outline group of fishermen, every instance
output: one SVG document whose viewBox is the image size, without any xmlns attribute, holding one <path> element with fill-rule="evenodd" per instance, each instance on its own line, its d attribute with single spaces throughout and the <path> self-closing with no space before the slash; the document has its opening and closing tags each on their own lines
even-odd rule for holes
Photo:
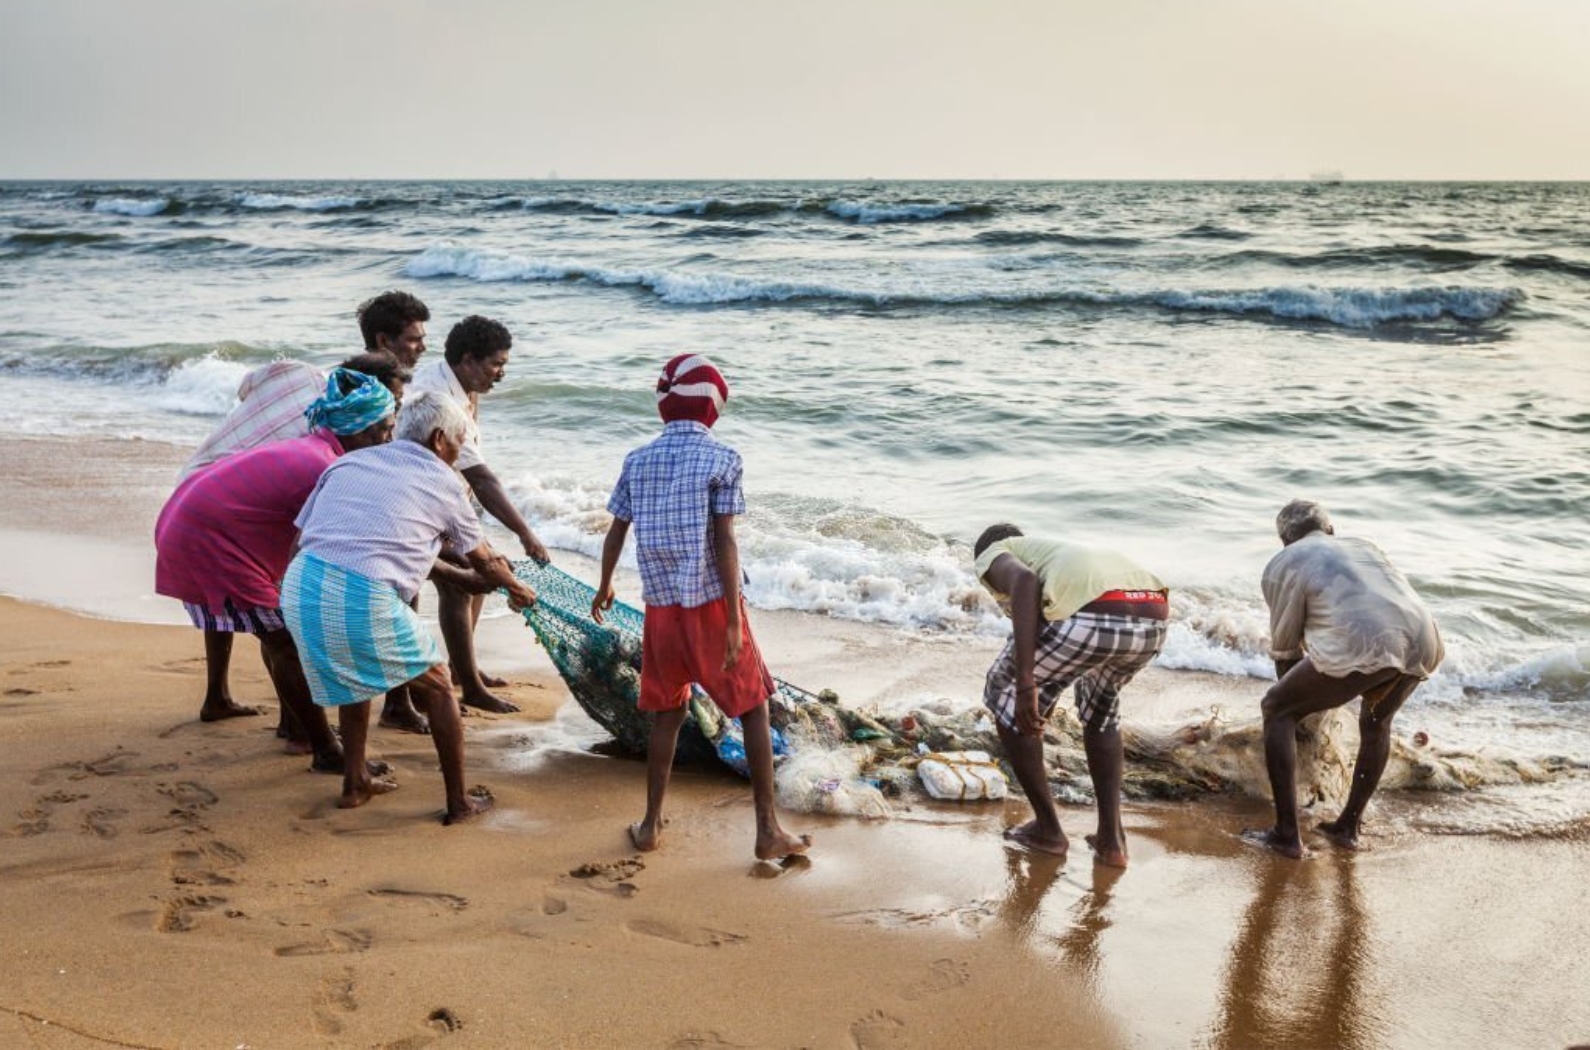
<svg viewBox="0 0 1590 1050">
<path fill-rule="evenodd" d="M 513 339 L 503 324 L 473 315 L 451 328 L 442 359 L 422 365 L 429 309 L 408 292 L 387 292 L 358 309 L 365 350 L 325 375 L 305 364 L 281 360 L 249 373 L 239 390 L 239 404 L 189 461 L 156 526 L 158 592 L 181 600 L 204 637 L 209 682 L 200 715 L 206 721 L 259 713 L 232 700 L 227 679 L 233 633 L 255 633 L 283 711 L 278 731 L 320 771 L 343 774 L 342 806 L 357 806 L 395 787 L 385 763 L 366 760 L 371 700 L 384 695 L 380 725 L 433 735 L 446 791 L 448 823 L 468 819 L 491 804 L 464 791 L 461 705 L 513 712 L 475 661 L 473 634 L 484 594 L 501 588 L 517 610 L 536 598 L 482 534 L 477 506 L 513 532 L 526 556 L 544 563 L 549 555 L 482 456 L 477 401 L 504 376 Z M 613 513 L 593 619 L 612 606 L 612 571 L 633 525 L 646 605 L 640 707 L 654 714 L 646 817 L 629 830 L 636 847 L 654 850 L 661 838 L 663 797 L 690 686 L 700 685 L 743 724 L 757 811 L 757 855 L 767 859 L 805 851 L 811 838 L 783 832 L 774 813 L 767 705 L 774 688 L 745 619 L 732 519 L 745 511 L 739 454 L 709 433 L 729 394 L 723 374 L 698 354 L 669 360 L 655 388 L 664 433 L 629 456 L 608 508 Z M 1099 863 L 1124 868 L 1129 857 L 1120 811 L 1124 756 L 1119 724 L 1119 691 L 1162 650 L 1169 616 L 1169 589 L 1158 577 L 1117 551 L 1027 536 L 1009 524 L 989 527 L 974 544 L 975 574 L 1011 619 L 1013 633 L 987 674 L 983 698 L 1035 817 L 1004 834 L 1015 845 L 1057 855 L 1070 849 L 1047 780 L 1042 730 L 1065 689 L 1073 688 L 1098 809 L 1098 830 L 1085 838 Z M 1437 624 L 1404 577 L 1373 543 L 1339 536 L 1323 506 L 1299 499 L 1283 507 L 1275 523 L 1282 546 L 1262 573 L 1278 680 L 1262 700 L 1265 755 L 1276 821 L 1253 841 L 1290 858 L 1306 855 L 1296 802 L 1296 735 L 1300 719 L 1362 697 L 1359 751 L 1348 798 L 1339 816 L 1318 829 L 1338 846 L 1357 848 L 1363 814 L 1388 761 L 1393 717 L 1444 656 Z M 425 579 L 435 582 L 446 660 L 414 609 Z M 325 717 L 327 706 L 339 710 L 340 742 Z"/>
</svg>

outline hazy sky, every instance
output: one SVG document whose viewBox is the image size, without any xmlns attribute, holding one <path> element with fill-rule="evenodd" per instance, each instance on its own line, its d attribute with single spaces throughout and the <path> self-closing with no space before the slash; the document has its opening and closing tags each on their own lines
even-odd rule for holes
<svg viewBox="0 0 1590 1050">
<path fill-rule="evenodd" d="M 1338 169 L 1349 178 L 1590 178 L 1590 3 L 1583 0 L 894 0 L 584 0 L 563 4 L 510 0 L 0 0 L 0 178 L 389 177 L 627 177 L 1264 178 Z"/>
</svg>

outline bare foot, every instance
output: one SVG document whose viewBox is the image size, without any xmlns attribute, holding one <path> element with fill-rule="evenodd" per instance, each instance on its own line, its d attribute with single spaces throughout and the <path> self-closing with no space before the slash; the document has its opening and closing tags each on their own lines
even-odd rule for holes
<svg viewBox="0 0 1590 1050">
<path fill-rule="evenodd" d="M 461 808 L 450 808 L 443 816 L 442 823 L 446 826 L 467 822 L 491 810 L 495 804 L 495 798 L 488 789 L 478 786 L 467 791 Z"/>
<path fill-rule="evenodd" d="M 1101 847 L 1098 842 L 1098 836 L 1094 834 L 1088 834 L 1083 837 L 1086 843 L 1094 853 L 1096 861 L 1106 866 L 1125 869 L 1128 865 L 1128 856 L 1124 841 L 1120 843 L 1119 847 Z"/>
<path fill-rule="evenodd" d="M 631 841 L 637 849 L 646 852 L 655 851 L 660 844 L 660 828 L 643 821 L 629 825 L 628 830 Z"/>
<path fill-rule="evenodd" d="M 386 777 L 371 778 L 355 787 L 353 791 L 345 791 L 339 800 L 338 807 L 346 809 L 357 808 L 369 802 L 373 797 L 397 790 L 398 782 Z"/>
<path fill-rule="evenodd" d="M 1317 829 L 1338 847 L 1349 850 L 1356 851 L 1361 848 L 1356 828 L 1347 828 L 1339 817 L 1336 821 L 1322 822 L 1317 825 Z"/>
<path fill-rule="evenodd" d="M 214 703 L 207 700 L 201 707 L 199 719 L 203 722 L 214 722 L 232 718 L 258 716 L 264 713 L 263 709 L 250 706 L 243 706 L 228 698 Z"/>
<path fill-rule="evenodd" d="M 472 707 L 486 712 L 502 714 L 517 712 L 521 709 L 518 705 L 485 692 L 477 693 L 467 692 L 461 700 L 461 704 L 466 707 Z"/>
<path fill-rule="evenodd" d="M 313 753 L 313 745 L 307 740 L 300 740 L 289 737 L 284 739 L 283 752 L 289 755 L 305 755 Z"/>
<path fill-rule="evenodd" d="M 1063 856 L 1068 853 L 1069 841 L 1062 831 L 1056 839 L 1041 835 L 1036 819 L 1021 825 L 1007 829 L 1003 836 L 1006 840 L 1026 848 L 1050 854 Z"/>
<path fill-rule="evenodd" d="M 1267 829 L 1245 829 L 1240 836 L 1245 842 L 1258 847 L 1268 849 L 1290 859 L 1301 860 L 1312 855 L 1303 846 L 1300 838 L 1296 835 L 1289 837 L 1282 835 L 1274 827 Z"/>
<path fill-rule="evenodd" d="M 344 757 L 341 753 L 333 755 L 318 755 L 312 760 L 310 771 L 317 773 L 341 775 L 345 772 Z M 381 760 L 366 760 L 366 772 L 372 777 L 382 777 L 393 772 L 390 764 Z"/>
<path fill-rule="evenodd" d="M 805 854 L 814 841 L 810 834 L 793 835 L 776 828 L 771 831 L 758 833 L 755 849 L 755 855 L 758 860 L 777 860 L 791 856 Z"/>
<path fill-rule="evenodd" d="M 481 670 L 480 675 L 482 684 L 489 689 L 494 689 L 505 688 L 510 684 L 507 680 L 496 676 L 490 675 Z"/>
<path fill-rule="evenodd" d="M 378 722 L 379 726 L 421 735 L 429 735 L 431 731 L 428 720 L 416 710 L 411 707 L 394 711 L 383 710 Z"/>
</svg>

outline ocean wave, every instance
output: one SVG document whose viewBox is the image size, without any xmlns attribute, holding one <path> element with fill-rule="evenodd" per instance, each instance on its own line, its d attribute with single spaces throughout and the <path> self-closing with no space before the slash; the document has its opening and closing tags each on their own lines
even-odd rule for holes
<svg viewBox="0 0 1590 1050">
<path fill-rule="evenodd" d="M 863 225 L 898 222 L 918 222 L 939 219 L 972 219 L 992 216 L 995 210 L 990 204 L 927 203 L 872 204 L 850 200 L 837 200 L 827 204 L 826 210 L 836 217 Z"/>
<path fill-rule="evenodd" d="M 1409 265 L 1436 271 L 1467 269 L 1496 260 L 1498 256 L 1488 253 L 1423 245 L 1391 245 L 1359 248 L 1339 249 L 1315 253 L 1294 253 L 1256 249 L 1234 252 L 1213 260 L 1220 265 L 1267 263 L 1301 269 L 1355 269 L 1368 266 Z"/>
<path fill-rule="evenodd" d="M 95 213 L 119 215 L 133 217 L 147 217 L 159 215 L 167 211 L 171 206 L 171 201 L 166 198 L 132 198 L 117 197 L 97 199 L 91 208 Z"/>
<path fill-rule="evenodd" d="M 1430 322 L 1448 318 L 1470 322 L 1494 319 L 1526 299 L 1521 289 L 1474 286 L 1417 287 L 1411 288 L 1305 286 L 1231 291 L 1166 291 L 1150 296 L 1153 302 L 1169 309 L 1236 314 L 1263 314 L 1282 319 L 1324 321 L 1350 328 L 1369 328 L 1389 322 Z"/>
<path fill-rule="evenodd" d="M 1069 234 L 1056 231 L 1034 231 L 992 230 L 978 233 L 975 238 L 979 242 L 1001 246 L 1045 244 L 1055 244 L 1077 247 L 1127 248 L 1140 246 L 1144 243 L 1140 238 L 1115 235 L 1089 235 Z"/>
<path fill-rule="evenodd" d="M 122 234 L 84 231 L 53 231 L 49 232 L 19 231 L 0 238 L 0 247 L 11 248 L 13 254 L 21 254 L 46 251 L 59 248 L 69 248 L 109 244 L 125 240 Z"/>
<path fill-rule="evenodd" d="M 1246 232 L 1229 228 L 1214 224 L 1205 223 L 1183 231 L 1176 235 L 1180 238 L 1237 241 L 1249 239 L 1252 235 Z"/>
<path fill-rule="evenodd" d="M 197 359 L 184 362 L 158 379 L 151 392 L 154 405 L 165 410 L 185 415 L 219 416 L 227 413 L 237 402 L 237 391 L 242 379 L 254 365 L 238 361 L 225 359 L 213 352 Z"/>
<path fill-rule="evenodd" d="M 367 202 L 362 198 L 346 196 L 326 196 L 312 197 L 250 192 L 237 195 L 236 202 L 242 208 L 257 210 L 287 210 L 324 211 L 355 208 Z"/>
<path fill-rule="evenodd" d="M 1526 298 L 1520 289 L 1470 286 L 1398 288 L 1301 286 L 1230 290 L 1102 291 L 1071 287 L 1004 290 L 952 289 L 936 292 L 918 286 L 861 288 L 800 281 L 761 281 L 729 274 L 613 269 L 574 262 L 538 260 L 456 247 L 431 247 L 407 263 L 405 274 L 416 279 L 456 276 L 487 282 L 516 281 L 587 281 L 608 287 L 642 287 L 669 304 L 699 306 L 764 303 L 777 304 L 823 301 L 885 307 L 922 305 L 952 307 L 1002 306 L 1036 308 L 1050 305 L 1131 306 L 1240 315 L 1260 314 L 1278 319 L 1324 321 L 1352 328 L 1368 328 L 1387 322 L 1430 322 L 1447 318 L 1471 322 L 1495 318 Z"/>
<path fill-rule="evenodd" d="M 1590 279 L 1590 263 L 1568 260 L 1549 253 L 1540 253 L 1506 259 L 1504 264 L 1507 268 L 1522 271 L 1539 271 L 1555 273 L 1583 279 Z"/>
<path fill-rule="evenodd" d="M 800 209 L 799 202 L 764 200 L 733 201 L 716 198 L 702 198 L 679 201 L 606 201 L 564 197 L 535 197 L 531 198 L 497 198 L 485 204 L 490 211 L 512 208 L 535 212 L 632 216 L 723 218 L 749 218 L 773 216 Z"/>
</svg>

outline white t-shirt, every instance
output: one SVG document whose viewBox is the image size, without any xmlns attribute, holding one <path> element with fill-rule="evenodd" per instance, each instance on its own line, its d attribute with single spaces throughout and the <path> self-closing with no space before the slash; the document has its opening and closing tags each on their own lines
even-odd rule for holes
<svg viewBox="0 0 1590 1050">
<path fill-rule="evenodd" d="M 1318 670 L 1332 677 L 1393 667 L 1423 679 L 1431 675 L 1445 655 L 1437 624 L 1404 577 L 1375 545 L 1363 539 L 1337 537 L 1316 531 L 1277 552 L 1263 571 L 1262 588 L 1271 613 L 1271 651 L 1275 660 L 1296 659 L 1306 655 Z"/>
<path fill-rule="evenodd" d="M 459 472 L 485 464 L 478 422 L 477 402 L 464 390 L 452 368 L 444 359 L 438 359 L 418 367 L 406 389 L 410 395 L 430 391 L 448 395 L 463 408 L 469 420 L 469 425 L 459 457 L 454 466 Z"/>
</svg>

